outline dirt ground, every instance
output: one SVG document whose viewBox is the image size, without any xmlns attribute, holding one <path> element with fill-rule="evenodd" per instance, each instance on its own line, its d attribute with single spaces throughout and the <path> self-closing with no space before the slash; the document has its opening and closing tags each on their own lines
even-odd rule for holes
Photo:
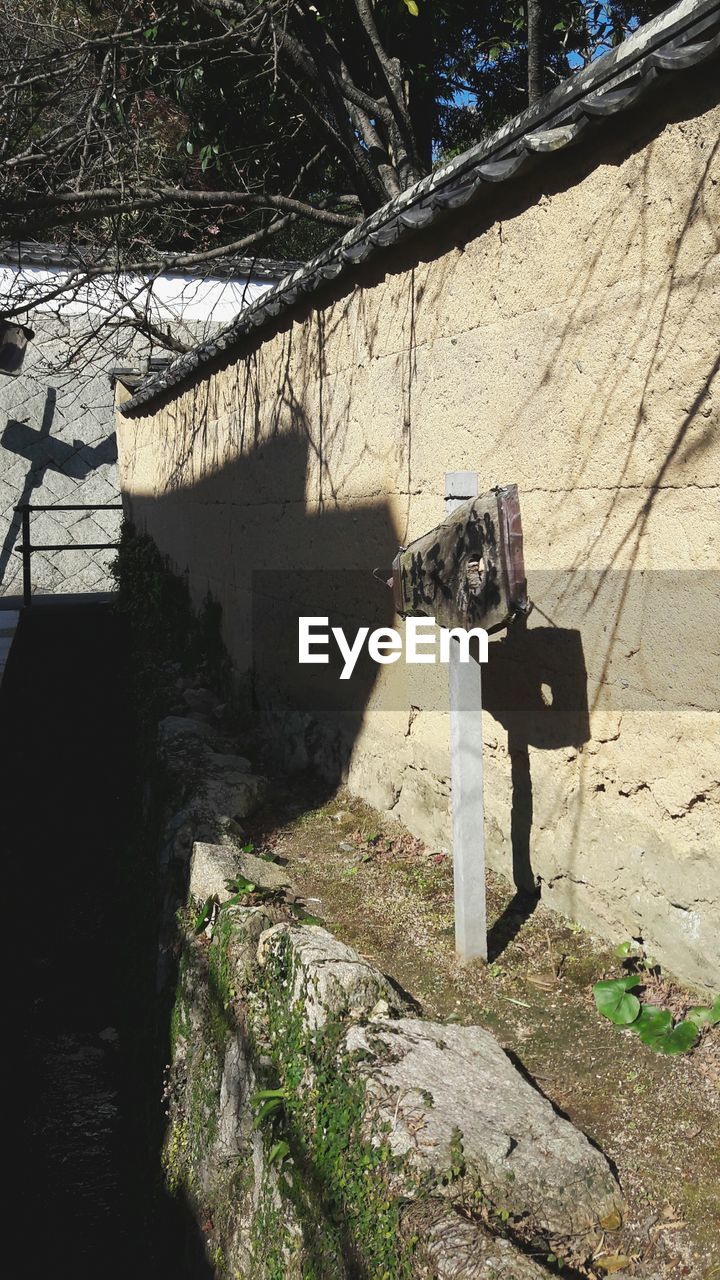
<svg viewBox="0 0 720 1280">
<path fill-rule="evenodd" d="M 622 1230 L 604 1239 L 588 1274 L 602 1276 L 616 1273 L 651 1280 L 720 1280 L 720 1027 L 705 1033 L 693 1052 L 676 1058 L 659 1055 L 597 1014 L 590 989 L 597 979 L 622 975 L 622 963 L 608 946 L 539 904 L 518 903 L 506 881 L 491 873 L 488 884 L 489 963 L 457 964 L 454 952 L 451 860 L 446 850 L 427 847 L 341 789 L 328 800 L 308 780 L 274 780 L 272 803 L 247 826 L 256 849 L 286 864 L 296 890 L 330 929 L 387 973 L 418 1000 L 427 1017 L 480 1024 L 490 1029 L 546 1096 L 602 1149 L 615 1167 L 626 1198 L 628 1212 Z M 678 1016 L 698 999 L 663 976 L 647 978 L 645 1000 L 671 1007 Z"/>
</svg>

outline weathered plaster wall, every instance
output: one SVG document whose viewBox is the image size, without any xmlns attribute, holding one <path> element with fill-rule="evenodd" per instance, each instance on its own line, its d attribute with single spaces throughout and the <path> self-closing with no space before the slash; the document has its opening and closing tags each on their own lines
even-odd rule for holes
<svg viewBox="0 0 720 1280">
<path fill-rule="evenodd" d="M 267 663 L 269 631 L 257 636 L 287 591 L 301 595 L 307 613 L 334 613 L 368 624 L 388 615 L 388 600 L 368 574 L 402 543 L 432 527 L 441 515 L 444 471 L 477 469 L 483 487 L 515 481 L 520 486 L 530 593 L 536 605 L 527 634 L 496 642 L 485 678 L 485 789 L 490 859 L 520 880 L 541 876 L 544 897 L 568 915 L 614 938 L 640 932 L 667 967 L 698 985 L 720 984 L 720 768 L 718 562 L 720 459 L 717 404 L 720 176 L 720 112 L 711 73 L 694 72 L 668 108 L 657 100 L 569 158 L 547 160 L 534 179 L 500 189 L 463 221 L 387 255 L 307 308 L 154 413 L 119 421 L 121 480 L 135 517 L 188 576 L 197 600 L 210 588 L 224 605 L 225 638 L 241 672 L 251 664 L 253 619 L 258 661 Z M 446 672 L 398 665 L 366 673 L 345 709 L 334 752 L 356 790 L 432 842 L 449 843 Z M 314 742 L 307 708 L 280 723 L 299 763 Z"/>
</svg>

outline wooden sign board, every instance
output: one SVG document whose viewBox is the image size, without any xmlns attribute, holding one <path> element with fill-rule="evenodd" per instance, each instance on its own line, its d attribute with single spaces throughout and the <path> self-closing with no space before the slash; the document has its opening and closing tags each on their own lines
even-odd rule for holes
<svg viewBox="0 0 720 1280">
<path fill-rule="evenodd" d="M 480 627 L 491 633 L 506 625 L 514 615 L 527 611 L 527 593 L 524 567 L 522 528 L 517 485 L 507 485 L 470 499 L 456 506 L 442 523 L 400 551 L 393 562 L 393 588 L 396 611 L 404 616 L 420 614 L 433 617 L 440 626 L 465 628 Z"/>
<path fill-rule="evenodd" d="M 403 615 L 426 615 L 443 627 L 466 629 L 481 627 L 490 633 L 507 625 L 514 616 L 529 612 L 524 565 L 522 528 L 517 485 L 507 485 L 478 496 L 478 474 L 471 472 L 455 472 L 446 474 L 445 521 L 400 551 L 393 562 L 392 585 L 396 610 Z M 449 692 L 455 928 L 456 951 L 460 960 L 487 959 L 487 937 L 484 829 L 482 695 L 481 666 L 474 661 L 462 662 L 457 640 L 450 647 Z"/>
</svg>

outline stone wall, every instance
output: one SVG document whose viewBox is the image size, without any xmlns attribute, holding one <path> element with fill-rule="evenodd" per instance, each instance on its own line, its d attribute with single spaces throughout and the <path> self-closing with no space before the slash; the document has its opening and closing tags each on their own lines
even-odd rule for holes
<svg viewBox="0 0 720 1280">
<path fill-rule="evenodd" d="M 295 765 L 313 759 L 348 778 L 351 787 L 430 842 L 449 844 L 447 677 L 442 667 L 363 668 L 347 696 L 329 669 L 303 668 L 304 689 L 293 679 L 295 640 L 291 624 L 298 611 L 342 618 L 346 628 L 393 620 L 387 595 L 370 571 L 388 566 L 397 546 L 432 527 L 441 516 L 445 471 L 477 470 L 482 488 L 515 481 L 520 489 L 530 594 L 536 606 L 527 629 L 493 641 L 484 680 L 485 792 L 489 860 L 520 883 L 538 878 L 549 904 L 612 939 L 640 933 L 659 960 L 689 982 L 708 988 L 720 982 L 720 773 L 718 561 L 720 458 L 716 393 L 720 112 L 713 68 L 677 83 L 672 101 L 653 99 L 573 152 L 546 159 L 536 176 L 504 184 L 438 230 L 417 236 L 339 281 L 154 410 L 118 421 L 122 487 L 131 511 L 188 579 L 197 602 L 210 589 L 224 606 L 224 637 L 240 674 L 255 666 L 258 695 Z"/>
<path fill-rule="evenodd" d="M 623 1221 L 623 1196 L 606 1159 L 515 1067 L 492 1035 L 481 1027 L 422 1020 L 407 995 L 363 957 L 307 918 L 282 866 L 246 852 L 238 824 L 257 803 L 265 788 L 206 713 L 161 721 L 159 738 L 167 777 L 163 792 L 174 797 L 165 815 L 162 864 L 167 901 L 161 987 L 165 987 L 179 954 L 166 1091 L 169 1118 L 163 1158 L 170 1191 L 190 1204 L 215 1276 L 259 1280 L 369 1276 L 444 1280 L 475 1275 L 504 1280 L 542 1280 L 562 1264 L 582 1266 L 600 1245 L 610 1246 Z M 178 885 L 187 885 L 178 913 Z"/>
</svg>

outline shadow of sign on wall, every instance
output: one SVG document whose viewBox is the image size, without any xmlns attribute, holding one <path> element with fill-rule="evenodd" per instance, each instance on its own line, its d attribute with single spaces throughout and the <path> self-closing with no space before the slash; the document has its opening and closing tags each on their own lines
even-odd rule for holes
<svg viewBox="0 0 720 1280">
<path fill-rule="evenodd" d="M 523 920 L 533 911 L 538 899 L 537 879 L 531 861 L 531 837 L 533 821 L 533 796 L 529 747 L 553 751 L 563 747 L 582 747 L 590 738 L 586 667 L 580 631 L 553 626 L 528 628 L 524 619 L 516 621 L 502 640 L 490 646 L 489 660 L 484 672 L 483 696 L 485 709 L 507 730 L 512 784 L 511 830 L 512 866 L 516 895 L 491 930 L 488 940 L 488 958 L 493 960 L 516 934 Z"/>
</svg>

